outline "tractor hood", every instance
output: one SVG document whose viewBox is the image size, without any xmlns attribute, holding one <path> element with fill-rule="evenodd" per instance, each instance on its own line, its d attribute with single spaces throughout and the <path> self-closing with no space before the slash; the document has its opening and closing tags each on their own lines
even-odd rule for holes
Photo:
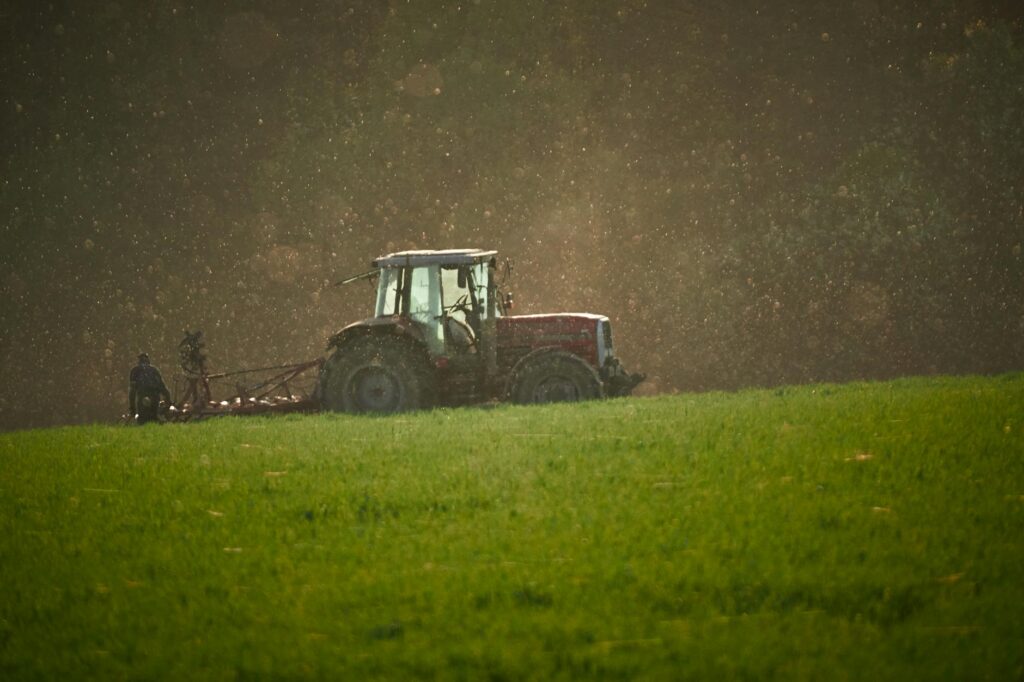
<svg viewBox="0 0 1024 682">
<path fill-rule="evenodd" d="M 558 347 L 574 353 L 586 359 L 597 367 L 602 366 L 605 358 L 611 351 L 610 325 L 607 317 L 588 313 L 559 313 L 551 314 L 510 316 L 497 318 L 498 350 L 512 350 L 518 348 Z"/>
</svg>

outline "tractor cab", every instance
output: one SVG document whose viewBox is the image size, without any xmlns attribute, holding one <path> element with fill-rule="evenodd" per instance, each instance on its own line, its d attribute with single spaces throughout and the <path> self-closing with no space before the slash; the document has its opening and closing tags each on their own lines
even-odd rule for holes
<svg viewBox="0 0 1024 682">
<path fill-rule="evenodd" d="M 441 251 L 406 251 L 379 258 L 372 263 L 380 272 L 376 297 L 375 318 L 405 317 L 416 324 L 431 355 L 435 357 L 478 352 L 486 321 L 499 315 L 496 306 L 488 304 L 494 264 L 496 252 L 464 249 Z"/>
</svg>

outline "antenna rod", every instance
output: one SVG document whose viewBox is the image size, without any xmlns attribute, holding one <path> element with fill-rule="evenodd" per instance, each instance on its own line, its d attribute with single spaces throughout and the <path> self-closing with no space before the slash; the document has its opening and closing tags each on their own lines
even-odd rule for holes
<svg viewBox="0 0 1024 682">
<path fill-rule="evenodd" d="M 348 284 L 358 280 L 367 279 L 377 275 L 380 272 L 376 269 L 370 271 L 344 279 L 337 282 L 332 286 L 340 286 Z"/>
</svg>

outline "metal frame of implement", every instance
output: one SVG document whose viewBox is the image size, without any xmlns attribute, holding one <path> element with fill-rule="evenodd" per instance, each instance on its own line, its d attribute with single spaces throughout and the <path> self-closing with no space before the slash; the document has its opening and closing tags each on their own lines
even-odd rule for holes
<svg viewBox="0 0 1024 682">
<path fill-rule="evenodd" d="M 167 414 L 168 422 L 182 422 L 217 416 L 235 416 L 319 411 L 319 402 L 307 392 L 296 390 L 295 385 L 309 381 L 304 375 L 313 371 L 319 372 L 325 360 L 321 357 L 304 362 L 223 372 L 211 373 L 207 370 L 201 331 L 193 332 L 186 331 L 184 340 L 179 344 L 179 354 L 185 377 L 185 390 L 182 399 L 169 407 Z M 262 372 L 275 372 L 251 386 L 236 380 L 235 392 L 225 399 L 214 400 L 210 382 Z"/>
</svg>

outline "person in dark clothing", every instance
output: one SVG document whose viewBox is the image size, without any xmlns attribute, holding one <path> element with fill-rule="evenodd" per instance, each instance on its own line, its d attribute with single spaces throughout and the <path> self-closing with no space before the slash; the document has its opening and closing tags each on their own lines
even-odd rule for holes
<svg viewBox="0 0 1024 682">
<path fill-rule="evenodd" d="M 151 365 L 148 354 L 143 353 L 138 356 L 138 364 L 130 371 L 129 408 L 129 413 L 139 425 L 152 421 L 158 421 L 158 407 L 161 396 L 170 404 L 171 397 L 159 371 L 155 366 Z"/>
</svg>

